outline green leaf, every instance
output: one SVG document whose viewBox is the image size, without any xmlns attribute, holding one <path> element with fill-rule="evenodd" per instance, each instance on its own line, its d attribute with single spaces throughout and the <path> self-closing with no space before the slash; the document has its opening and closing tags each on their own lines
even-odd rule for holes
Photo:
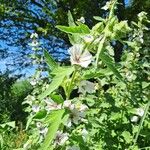
<svg viewBox="0 0 150 150">
<path fill-rule="evenodd" d="M 85 34 L 89 34 L 90 32 L 90 30 L 87 25 L 83 24 L 78 25 L 80 26 L 68 26 L 70 27 L 58 25 L 55 27 L 62 31 L 66 33 L 75 34 L 80 34 L 84 35 Z"/>
<path fill-rule="evenodd" d="M 93 17 L 95 20 L 104 22 L 106 20 L 104 18 L 97 16 L 93 16 Z"/>
<path fill-rule="evenodd" d="M 38 99 L 42 99 L 49 95 L 50 94 L 60 86 L 65 76 L 63 74 L 62 76 L 58 75 L 59 76 L 55 76 L 52 81 L 48 88 L 47 88 L 45 92 L 38 96 Z"/>
<path fill-rule="evenodd" d="M 30 116 L 27 121 L 26 126 L 26 130 L 27 130 L 32 121 L 34 117 L 35 116 Z"/>
<path fill-rule="evenodd" d="M 50 96 L 52 100 L 58 104 L 62 103 L 64 100 L 62 96 L 61 95 L 51 94 L 51 96 Z"/>
<path fill-rule="evenodd" d="M 101 33 L 104 29 L 104 24 L 101 22 L 97 23 L 94 27 L 93 25 L 92 30 L 93 34 L 96 34 L 97 32 L 97 35 Z"/>
<path fill-rule="evenodd" d="M 51 73 L 51 74 L 55 75 L 59 76 L 57 75 L 64 76 L 68 76 L 74 71 L 74 67 L 58 67 L 54 69 Z"/>
<path fill-rule="evenodd" d="M 44 109 L 42 110 L 39 111 L 39 113 L 38 111 L 34 117 L 34 119 L 41 119 L 45 117 L 47 113 L 48 112 Z"/>
<path fill-rule="evenodd" d="M 142 84 L 142 88 L 144 89 L 150 86 L 150 83 L 143 81 Z"/>
<path fill-rule="evenodd" d="M 82 39 L 79 34 L 74 34 L 72 35 L 68 34 L 69 40 L 72 45 L 76 44 L 81 43 Z M 68 11 L 68 22 L 69 26 L 76 26 L 75 22 L 74 21 L 73 17 L 70 11 Z"/>
<path fill-rule="evenodd" d="M 111 71 L 112 69 L 112 71 L 116 76 L 116 77 L 124 82 L 121 75 L 115 67 L 114 68 L 115 65 L 112 61 L 112 60 L 109 56 L 104 53 L 99 56 L 101 59 L 107 66 Z"/>
<path fill-rule="evenodd" d="M 44 54 L 45 60 L 50 69 L 50 70 L 54 70 L 53 69 L 58 67 L 57 63 L 55 61 L 48 52 L 47 50 L 44 50 Z"/>
<path fill-rule="evenodd" d="M 69 26 L 76 26 L 75 22 L 74 21 L 73 17 L 70 11 L 68 11 L 68 22 Z"/>
<path fill-rule="evenodd" d="M 93 67 L 92 69 L 86 70 L 83 72 L 83 77 L 82 78 L 86 80 L 88 79 L 100 77 L 104 77 L 112 75 L 114 73 L 108 68 L 95 70 Z"/>
<path fill-rule="evenodd" d="M 58 67 L 54 69 L 51 74 L 56 75 L 52 80 L 52 81 L 49 86 L 46 90 L 46 91 L 37 97 L 40 99 L 42 99 L 49 95 L 60 86 L 63 81 L 63 78 L 64 80 L 65 76 L 69 76 L 74 70 L 74 67 Z"/>
<path fill-rule="evenodd" d="M 53 147 L 51 145 L 53 139 L 55 138 L 56 134 L 57 131 L 59 127 L 62 122 L 62 118 L 65 111 L 66 110 L 56 110 L 58 111 L 53 111 L 48 117 L 46 121 L 48 123 L 50 123 L 48 130 L 48 132 L 43 143 L 41 147 L 41 150 L 46 150 L 53 149 Z"/>
<path fill-rule="evenodd" d="M 122 134 L 122 135 L 127 143 L 129 143 L 133 140 L 132 139 L 130 132 L 126 131 L 125 130 Z"/>
<path fill-rule="evenodd" d="M 0 148 L 2 148 L 4 144 L 4 140 L 2 135 L 0 133 Z"/>
</svg>

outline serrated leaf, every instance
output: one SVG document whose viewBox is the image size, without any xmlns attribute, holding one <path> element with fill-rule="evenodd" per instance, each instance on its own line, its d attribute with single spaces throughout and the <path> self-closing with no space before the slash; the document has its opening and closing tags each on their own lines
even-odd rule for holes
<svg viewBox="0 0 150 150">
<path fill-rule="evenodd" d="M 90 32 L 90 30 L 87 25 L 83 24 L 82 24 L 78 26 L 68 26 L 70 27 L 58 25 L 55 27 L 62 31 L 66 33 L 73 34 L 80 34 L 84 35 L 85 34 L 89 34 Z"/>
<path fill-rule="evenodd" d="M 57 63 L 55 61 L 52 57 L 48 52 L 49 51 L 44 50 L 44 54 L 45 60 L 50 69 L 50 70 L 54 70 L 53 69 L 58 67 Z"/>
<path fill-rule="evenodd" d="M 53 146 L 52 148 L 51 144 L 56 135 L 56 133 L 59 127 L 62 122 L 62 118 L 65 111 L 66 110 L 56 110 L 58 111 L 53 111 L 48 117 L 51 119 L 46 121 L 49 121 L 46 123 L 50 123 L 49 127 L 48 128 L 48 133 L 47 133 L 44 141 L 40 149 L 42 150 L 46 150 L 53 149 Z"/>
</svg>

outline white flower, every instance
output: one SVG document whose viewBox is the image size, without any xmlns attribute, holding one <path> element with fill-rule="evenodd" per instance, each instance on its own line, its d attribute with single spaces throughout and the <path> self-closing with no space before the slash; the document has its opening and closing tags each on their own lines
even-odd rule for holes
<svg viewBox="0 0 150 150">
<path fill-rule="evenodd" d="M 35 47 L 37 47 L 39 44 L 37 40 L 33 40 L 30 44 L 30 46 Z"/>
<path fill-rule="evenodd" d="M 144 115 L 144 112 L 143 108 L 137 108 L 136 110 L 136 114 L 141 117 Z"/>
<path fill-rule="evenodd" d="M 33 38 L 38 38 L 38 34 L 36 33 L 32 33 L 30 36 L 31 40 Z"/>
<path fill-rule="evenodd" d="M 83 140 L 86 141 L 88 135 L 88 131 L 84 128 L 81 133 L 82 135 Z"/>
<path fill-rule="evenodd" d="M 23 149 L 26 150 L 30 149 L 31 148 L 32 140 L 29 139 L 23 146 Z"/>
<path fill-rule="evenodd" d="M 84 104 L 81 104 L 79 103 L 75 105 L 75 108 L 81 112 L 85 111 L 89 108 Z"/>
<path fill-rule="evenodd" d="M 89 81 L 84 80 L 82 81 L 81 82 L 79 86 L 78 92 L 81 93 L 85 94 L 86 92 L 89 93 L 94 93 L 95 91 L 96 86 L 95 88 L 96 85 L 94 83 Z"/>
<path fill-rule="evenodd" d="M 48 128 L 46 127 L 42 127 L 39 129 L 39 133 L 45 136 L 47 134 L 48 130 Z"/>
<path fill-rule="evenodd" d="M 75 107 L 75 105 L 70 102 L 72 101 L 68 100 L 66 100 L 63 102 L 63 106 L 70 109 L 71 110 L 73 110 Z"/>
<path fill-rule="evenodd" d="M 95 38 L 91 35 L 87 35 L 83 37 L 83 40 L 87 43 L 91 43 L 94 39 Z"/>
<path fill-rule="evenodd" d="M 32 111 L 36 113 L 37 112 L 39 112 L 40 108 L 40 106 L 36 104 L 35 103 L 32 107 Z"/>
<path fill-rule="evenodd" d="M 34 86 L 37 84 L 37 80 L 34 79 L 30 81 L 30 83 L 33 87 Z"/>
<path fill-rule="evenodd" d="M 73 146 L 69 146 L 66 150 L 80 150 L 80 148 L 78 146 L 74 145 Z"/>
<path fill-rule="evenodd" d="M 71 111 L 71 119 L 73 123 L 78 124 L 80 119 L 81 119 L 81 113 L 76 109 L 75 109 Z"/>
<path fill-rule="evenodd" d="M 47 105 L 45 109 L 48 111 L 61 109 L 62 107 L 62 105 L 60 104 L 55 103 L 52 99 L 46 99 L 45 101 Z"/>
<path fill-rule="evenodd" d="M 40 134 L 45 136 L 47 134 L 48 130 L 48 128 L 44 126 L 43 125 L 41 122 L 36 122 L 36 126 L 38 129 Z"/>
<path fill-rule="evenodd" d="M 36 122 L 36 124 L 37 128 L 41 128 L 42 124 L 41 122 Z"/>
<path fill-rule="evenodd" d="M 64 124 L 66 127 L 70 128 L 72 126 L 72 122 L 70 121 L 73 121 L 69 118 Z"/>
<path fill-rule="evenodd" d="M 143 19 L 147 19 L 146 14 L 147 16 L 147 13 L 142 11 L 142 13 L 141 11 L 138 15 L 139 20 L 142 21 Z"/>
<path fill-rule="evenodd" d="M 139 120 L 138 116 L 132 116 L 131 118 L 131 122 L 137 122 Z"/>
<path fill-rule="evenodd" d="M 68 127 L 71 127 L 73 121 L 74 124 L 78 124 L 82 119 L 83 118 L 85 117 L 85 112 L 83 112 L 89 108 L 85 105 L 80 103 L 75 104 L 71 104 L 73 103 L 69 100 L 65 100 L 67 101 L 64 101 L 63 106 L 64 107 L 68 108 L 70 111 L 70 116 L 66 123 L 64 125 Z"/>
<path fill-rule="evenodd" d="M 85 23 L 85 18 L 83 17 L 79 18 L 81 19 L 77 19 L 78 22 Z"/>
<path fill-rule="evenodd" d="M 71 110 L 71 120 L 73 123 L 78 124 L 80 120 L 81 122 L 82 118 L 86 117 L 85 116 L 85 112 L 83 111 L 87 110 L 88 107 L 85 105 L 82 104 L 77 106 L 76 105 L 75 109 Z"/>
<path fill-rule="evenodd" d="M 92 55 L 86 50 L 83 51 L 83 45 L 79 44 L 76 44 L 70 48 L 69 47 L 69 51 L 68 51 L 70 55 L 70 60 L 72 65 L 74 64 L 79 65 L 85 68 L 87 68 L 90 63 L 91 63 L 92 59 Z"/>
<path fill-rule="evenodd" d="M 64 145 L 64 144 L 68 139 L 68 133 L 64 133 L 61 131 L 57 131 L 56 136 L 54 143 L 55 146 L 55 144 L 58 145 Z"/>
<path fill-rule="evenodd" d="M 111 2 L 107 2 L 105 3 L 107 4 L 100 9 L 107 10 L 110 8 L 111 4 Z"/>
</svg>

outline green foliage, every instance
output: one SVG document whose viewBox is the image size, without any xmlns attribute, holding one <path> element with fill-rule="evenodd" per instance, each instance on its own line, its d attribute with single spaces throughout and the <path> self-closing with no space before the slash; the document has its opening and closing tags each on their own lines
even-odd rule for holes
<svg viewBox="0 0 150 150">
<path fill-rule="evenodd" d="M 66 67 L 68 68 L 61 67 L 57 67 L 59 68 L 55 68 L 52 73 L 53 74 L 57 75 L 53 78 L 53 79 L 51 83 L 45 92 L 38 96 L 40 97 L 37 98 L 42 99 L 49 95 L 50 94 L 60 86 L 66 76 L 68 76 L 73 72 L 74 68 L 72 67 Z"/>
<path fill-rule="evenodd" d="M 48 128 L 48 132 L 42 145 L 41 148 L 42 149 L 44 150 L 53 149 L 53 146 L 51 144 L 52 140 L 55 138 L 56 134 L 57 131 L 59 127 L 62 122 L 62 118 L 64 113 L 64 110 L 59 110 L 55 112 L 53 112 L 49 115 L 47 117 L 45 120 L 45 122 L 49 123 L 50 125 Z"/>
<path fill-rule="evenodd" d="M 57 63 L 56 63 L 46 50 L 45 49 L 44 54 L 45 60 L 50 70 L 54 70 L 53 69 L 58 67 Z"/>
<path fill-rule="evenodd" d="M 23 103 L 29 106 L 25 109 L 29 113 L 26 130 L 28 130 L 29 134 L 28 139 L 19 147 L 22 148 L 32 150 L 37 149 L 48 150 L 46 149 L 63 150 L 77 149 L 80 150 L 107 150 L 126 149 L 133 150 L 144 149 L 144 147 L 149 147 L 149 131 L 150 127 L 149 116 L 149 63 L 147 50 L 142 48 L 144 43 L 143 33 L 147 29 L 144 22 L 149 22 L 144 12 L 138 15 L 138 22 L 132 22 L 130 26 L 129 26 L 127 21 L 119 21 L 114 12 L 116 7 L 117 1 L 115 0 L 107 3 L 105 7 L 109 10 L 109 15 L 102 19 L 98 17 L 95 18 L 98 22 L 94 27 L 90 29 L 83 23 L 75 22 L 70 12 L 68 14 L 69 27 L 67 26 L 57 26 L 57 28 L 69 34 L 69 37 L 73 46 L 69 50 L 71 66 L 61 66 L 56 64 L 49 54 L 45 50 L 45 60 L 49 68 L 48 71 L 51 70 L 47 80 L 41 80 L 40 74 L 40 70 L 37 71 L 38 75 L 33 76 L 36 81 L 34 85 L 34 89 L 32 93 L 28 95 Z M 112 43 L 116 43 L 116 40 L 120 41 L 124 46 L 121 61 L 116 63 L 114 60 L 114 48 Z M 81 39 L 79 44 L 77 39 L 77 35 Z M 40 64 L 39 58 L 36 58 L 37 63 Z"/>
<path fill-rule="evenodd" d="M 27 80 L 20 81 L 16 81 L 17 79 L 17 77 L 8 77 L 10 76 L 6 73 L 0 75 L 0 86 L 1 84 L 0 90 L 0 104 L 1 102 L 0 109 L 0 149 L 3 150 L 7 150 L 20 147 L 21 145 L 22 147 L 22 142 L 26 140 L 26 136 L 27 136 L 21 128 L 19 124 L 22 122 L 25 122 L 25 118 L 26 116 L 25 112 L 23 112 L 22 102 L 25 97 L 31 92 L 32 88 L 30 84 Z M 11 121 L 14 120 L 16 121 Z"/>
<path fill-rule="evenodd" d="M 57 25 L 56 27 L 60 30 L 67 33 L 74 34 L 82 34 L 80 35 L 84 34 L 82 35 L 86 34 L 89 34 L 90 33 L 90 29 L 88 28 L 89 27 L 83 24 L 81 24 L 77 26 L 71 26 L 69 27 Z"/>
</svg>

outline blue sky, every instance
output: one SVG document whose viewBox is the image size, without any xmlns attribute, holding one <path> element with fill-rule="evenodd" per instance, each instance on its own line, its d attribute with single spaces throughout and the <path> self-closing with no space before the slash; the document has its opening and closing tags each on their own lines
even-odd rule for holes
<svg viewBox="0 0 150 150">
<path fill-rule="evenodd" d="M 128 6 L 130 1 L 131 0 L 125 0 L 125 5 Z"/>
<path fill-rule="evenodd" d="M 13 63 L 14 62 L 10 60 L 13 59 L 10 55 L 10 57 L 5 59 L 6 60 L 2 59 L 4 60 L 0 60 L 0 71 L 2 71 L 6 70 L 6 64 L 5 66 L 6 62 L 12 63 L 11 62 Z M 16 52 L 14 53 L 19 53 L 19 47 L 18 48 L 16 47 L 12 47 L 11 45 L 11 47 L 7 45 L 4 41 L 0 40 L 2 48 L 3 47 L 4 48 L 8 48 L 8 49 L 13 51 L 13 53 Z M 25 68 L 27 69 L 23 71 L 26 72 L 30 72 L 27 74 L 31 74 L 29 73 L 33 72 L 34 68 L 33 70 L 30 68 Z M 125 0 L 125 5 L 128 6 L 129 6 L 129 2 L 131 2 L 131 0 Z M 44 45 L 50 45 L 50 43 L 48 43 L 50 41 L 46 41 L 48 42 L 46 43 L 45 39 L 44 41 L 45 41 Z M 64 51 L 61 47 L 60 49 L 59 47 L 60 51 Z M 60 56 L 63 57 L 65 56 Z M 17 48 L 18 50 L 16 50 Z M 55 52 L 55 49 L 54 50 Z"/>
</svg>

